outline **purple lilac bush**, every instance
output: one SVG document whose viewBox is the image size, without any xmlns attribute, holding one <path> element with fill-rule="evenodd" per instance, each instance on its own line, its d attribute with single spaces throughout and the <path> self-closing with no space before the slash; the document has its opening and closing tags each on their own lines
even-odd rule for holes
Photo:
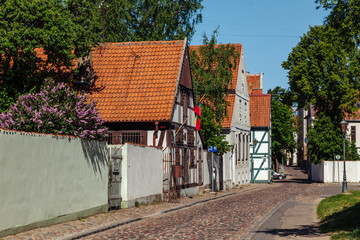
<svg viewBox="0 0 360 240">
<path fill-rule="evenodd" d="M 16 103 L 12 105 L 8 111 L 0 114 L 0 127 L 8 129 L 18 130 L 32 132 L 56 134 L 65 135 L 71 135 L 86 139 L 97 139 L 102 140 L 106 138 L 107 134 L 107 128 L 103 126 L 104 122 L 96 109 L 95 102 L 87 103 L 86 94 L 79 94 L 68 86 L 63 83 L 56 83 L 50 79 L 46 79 L 43 87 L 39 93 L 30 93 L 19 97 Z"/>
</svg>

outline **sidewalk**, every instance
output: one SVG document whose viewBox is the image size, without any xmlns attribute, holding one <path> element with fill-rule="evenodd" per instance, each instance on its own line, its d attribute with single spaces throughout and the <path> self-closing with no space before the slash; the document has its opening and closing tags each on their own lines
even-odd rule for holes
<svg viewBox="0 0 360 240">
<path fill-rule="evenodd" d="M 330 196 L 341 194 L 342 190 L 342 183 L 312 183 L 305 191 L 305 192 L 287 201 L 269 213 L 267 215 L 249 234 L 245 239 L 257 240 L 266 239 L 283 240 L 287 239 L 298 240 L 312 239 L 321 240 L 326 240 L 330 239 L 330 234 L 322 233 L 319 228 L 319 220 L 316 213 L 317 207 L 321 200 Z M 348 183 L 348 190 L 360 190 L 359 184 Z M 295 176 L 292 178 L 297 178 L 300 176 Z M 288 168 L 286 172 L 290 170 Z M 290 176 L 290 182 L 292 177 Z"/>
<path fill-rule="evenodd" d="M 180 198 L 179 203 L 156 203 L 128 209 L 122 209 L 92 216 L 86 218 L 35 229 L 17 234 L 4 237 L 0 237 L 0 240 L 43 240 L 54 239 L 58 240 L 63 239 L 78 239 L 81 237 L 89 235 L 92 233 L 119 226 L 129 223 L 156 216 L 169 212 L 192 206 L 196 204 L 203 203 L 235 194 L 241 192 L 249 191 L 261 188 L 266 187 L 266 184 L 253 184 L 241 188 L 233 189 L 226 191 L 217 192 L 215 196 L 209 193 L 203 193 L 198 196 Z"/>
</svg>

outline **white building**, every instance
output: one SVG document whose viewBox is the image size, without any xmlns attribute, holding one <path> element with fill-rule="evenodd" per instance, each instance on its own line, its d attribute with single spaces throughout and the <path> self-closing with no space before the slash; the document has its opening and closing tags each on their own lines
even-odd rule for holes
<svg viewBox="0 0 360 240">
<path fill-rule="evenodd" d="M 226 100 L 229 102 L 228 115 L 223 124 L 223 129 L 222 133 L 226 135 L 226 139 L 233 147 L 232 151 L 225 153 L 222 159 L 222 177 L 223 189 L 228 188 L 234 185 L 242 185 L 250 183 L 250 159 L 249 154 L 250 130 L 249 96 L 243 49 L 241 44 L 232 44 L 239 53 L 239 57 L 236 68 L 233 72 L 233 77 L 231 86 L 229 88 L 229 92 Z"/>
</svg>

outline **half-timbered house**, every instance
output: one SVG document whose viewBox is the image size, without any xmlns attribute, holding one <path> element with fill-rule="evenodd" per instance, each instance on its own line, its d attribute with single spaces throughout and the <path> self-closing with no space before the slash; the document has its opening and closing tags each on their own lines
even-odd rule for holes
<svg viewBox="0 0 360 240">
<path fill-rule="evenodd" d="M 251 183 L 269 183 L 271 180 L 272 160 L 271 153 L 271 94 L 262 94 L 260 90 L 258 94 L 250 94 L 250 112 L 251 134 L 250 154 L 251 166 Z"/>
<path fill-rule="evenodd" d="M 195 127 L 194 101 L 192 80 L 190 71 L 189 52 L 186 39 L 178 41 L 158 41 L 115 43 L 104 43 L 89 55 L 96 81 L 91 97 L 96 100 L 97 107 L 109 130 L 109 144 L 123 144 L 127 142 L 163 148 L 164 174 L 164 200 L 172 200 L 178 198 L 180 194 L 197 194 L 198 186 L 202 184 L 201 168 L 202 156 L 202 139 Z"/>
</svg>

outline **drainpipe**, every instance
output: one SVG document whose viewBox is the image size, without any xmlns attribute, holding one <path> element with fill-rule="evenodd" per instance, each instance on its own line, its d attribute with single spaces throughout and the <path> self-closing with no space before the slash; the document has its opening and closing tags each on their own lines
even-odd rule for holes
<svg viewBox="0 0 360 240">
<path fill-rule="evenodd" d="M 155 130 L 153 136 L 153 146 L 156 146 L 156 135 L 158 131 L 159 127 L 159 123 L 157 120 L 155 123 Z"/>
</svg>

